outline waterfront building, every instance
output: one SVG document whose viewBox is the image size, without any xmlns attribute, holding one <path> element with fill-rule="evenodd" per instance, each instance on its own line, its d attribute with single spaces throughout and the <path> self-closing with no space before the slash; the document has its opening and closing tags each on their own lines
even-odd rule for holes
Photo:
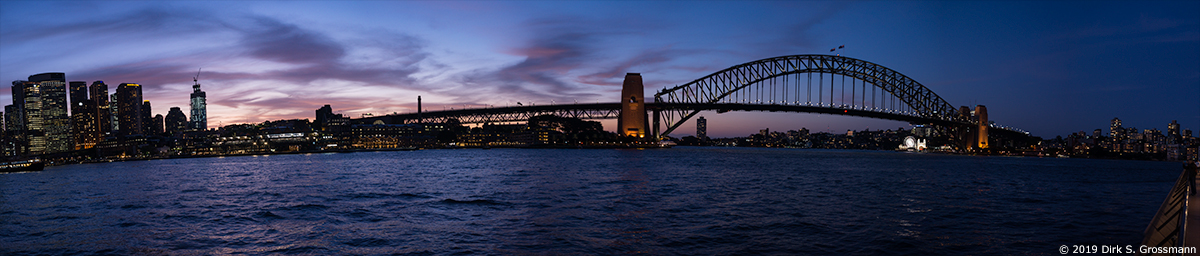
<svg viewBox="0 0 1200 256">
<path fill-rule="evenodd" d="M 203 130 L 207 129 L 206 93 L 200 89 L 200 85 L 195 77 L 194 79 L 193 92 L 191 95 L 190 105 L 191 109 L 190 124 L 192 129 Z"/>
<path fill-rule="evenodd" d="M 115 101 L 117 103 L 118 129 L 117 136 L 125 136 L 142 134 L 145 129 L 144 115 L 142 110 L 145 105 L 142 99 L 143 95 L 141 85 L 132 83 L 122 83 L 116 88 Z"/>
<path fill-rule="evenodd" d="M 425 128 L 424 125 L 416 124 L 358 124 L 351 126 L 352 147 L 364 149 L 382 149 L 412 147 L 421 147 L 429 145 L 435 141 L 434 137 L 422 132 Z"/>
<path fill-rule="evenodd" d="M 181 132 L 188 130 L 188 123 L 185 114 L 181 111 L 180 107 L 171 107 L 164 121 L 164 131 L 170 135 L 168 136 L 173 136 L 177 137 L 181 135 Z"/>
<path fill-rule="evenodd" d="M 697 131 L 696 133 L 696 137 L 702 140 L 706 140 L 708 139 L 706 131 L 707 131 L 707 123 L 706 119 L 702 116 L 696 120 L 696 127 Z"/>
<path fill-rule="evenodd" d="M 328 124 L 330 120 L 333 116 L 331 105 L 326 104 L 322 107 L 316 110 L 315 121 L 314 126 L 319 130 L 325 131 Z"/>
</svg>

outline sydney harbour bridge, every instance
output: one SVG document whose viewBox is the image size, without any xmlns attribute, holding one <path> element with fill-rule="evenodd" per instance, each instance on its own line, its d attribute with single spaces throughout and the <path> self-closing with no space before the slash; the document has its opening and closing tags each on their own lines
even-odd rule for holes
<svg viewBox="0 0 1200 256">
<path fill-rule="evenodd" d="M 836 55 L 791 55 L 758 60 L 733 66 L 687 83 L 658 91 L 649 101 L 643 95 L 643 87 L 640 74 L 630 73 L 626 75 L 619 103 L 569 104 L 481 108 L 435 111 L 357 118 L 354 123 L 397 124 L 422 123 L 443 123 L 453 119 L 464 124 L 498 123 L 524 121 L 534 116 L 551 115 L 583 119 L 618 119 L 619 134 L 647 138 L 665 138 L 687 121 L 702 111 L 763 111 L 831 114 L 903 121 L 932 128 L 934 135 L 948 138 L 953 146 L 963 149 L 988 149 L 989 134 L 1009 136 L 1028 136 L 1024 131 L 996 125 L 987 120 L 987 110 L 983 105 L 972 107 L 956 107 L 917 81 L 895 70 L 863 60 Z"/>
</svg>

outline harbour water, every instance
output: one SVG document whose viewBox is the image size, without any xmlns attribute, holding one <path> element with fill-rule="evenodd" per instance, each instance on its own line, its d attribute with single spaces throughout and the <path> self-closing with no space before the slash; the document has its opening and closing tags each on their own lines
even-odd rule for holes
<svg viewBox="0 0 1200 256">
<path fill-rule="evenodd" d="M 827 255 L 966 255 L 1058 254 L 1059 245 L 1134 245 L 1181 170 L 1178 163 L 1134 161 L 964 156 L 891 152 L 745 148 L 681 147 L 651 150 L 605 149 L 464 149 L 178 159 L 56 166 L 34 173 L 0 174 L 0 255 L 51 254 L 184 254 L 315 254 L 319 255 L 572 254 L 721 255 L 772 254 Z"/>
</svg>

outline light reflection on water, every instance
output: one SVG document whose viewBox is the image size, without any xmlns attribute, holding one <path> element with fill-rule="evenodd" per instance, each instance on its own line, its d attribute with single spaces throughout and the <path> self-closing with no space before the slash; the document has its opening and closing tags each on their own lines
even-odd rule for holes
<svg viewBox="0 0 1200 256">
<path fill-rule="evenodd" d="M 541 149 L 441 150 L 181 159 L 49 167 L 43 172 L 0 175 L 0 254 L 234 254 L 457 254 L 760 254 L 878 254 L 901 255 L 954 254 L 1053 254 L 1061 244 L 1134 244 L 1179 171 L 1177 164 L 1157 162 L 955 156 L 884 152 L 682 147 L 668 150 L 563 150 Z"/>
</svg>

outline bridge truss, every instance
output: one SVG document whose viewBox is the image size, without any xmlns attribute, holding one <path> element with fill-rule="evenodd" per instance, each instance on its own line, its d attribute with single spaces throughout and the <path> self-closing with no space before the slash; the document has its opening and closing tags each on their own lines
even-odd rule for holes
<svg viewBox="0 0 1200 256">
<path fill-rule="evenodd" d="M 655 93 L 655 103 L 666 107 L 655 110 L 654 132 L 660 136 L 666 136 L 702 110 L 720 109 L 713 106 L 722 105 L 766 105 L 752 108 L 769 108 L 774 105 L 778 110 L 823 113 L 823 112 L 911 121 L 926 121 L 947 124 L 969 125 L 968 118 L 935 93 L 913 79 L 881 65 L 849 57 L 828 55 L 791 55 L 764 59 L 737 65 L 681 85 Z M 659 134 L 660 120 L 665 121 L 666 129 Z"/>
<path fill-rule="evenodd" d="M 447 123 L 452 119 L 464 124 L 474 124 L 497 123 L 525 121 L 534 116 L 547 115 L 576 118 L 587 120 L 602 119 L 614 119 L 618 117 L 620 112 L 620 103 L 597 103 L 593 104 L 582 104 L 504 107 L 500 108 L 483 108 L 425 112 L 420 114 L 414 113 L 362 118 L 357 120 L 356 123 L 371 123 L 380 122 L 388 124 L 406 124 L 422 122 L 427 123 Z"/>
<path fill-rule="evenodd" d="M 662 90 L 654 95 L 654 102 L 646 102 L 646 109 L 653 112 L 653 132 L 659 137 L 665 137 L 702 110 L 723 111 L 777 111 L 834 114 L 904 121 L 915 124 L 933 124 L 936 133 L 949 136 L 951 140 L 962 140 L 970 128 L 976 126 L 969 113 L 962 113 L 935 93 L 917 81 L 896 71 L 874 63 L 848 57 L 827 55 L 793 55 L 763 59 L 734 66 L 682 85 Z M 357 118 L 353 123 L 409 124 L 414 123 L 452 123 L 475 124 L 517 122 L 541 115 L 551 115 L 589 120 L 619 118 L 622 103 L 596 103 L 466 109 Z M 991 125 L 989 129 L 1019 135 L 1028 133 L 1011 127 Z M 667 129 L 660 133 L 659 129 L 665 124 Z"/>
</svg>

